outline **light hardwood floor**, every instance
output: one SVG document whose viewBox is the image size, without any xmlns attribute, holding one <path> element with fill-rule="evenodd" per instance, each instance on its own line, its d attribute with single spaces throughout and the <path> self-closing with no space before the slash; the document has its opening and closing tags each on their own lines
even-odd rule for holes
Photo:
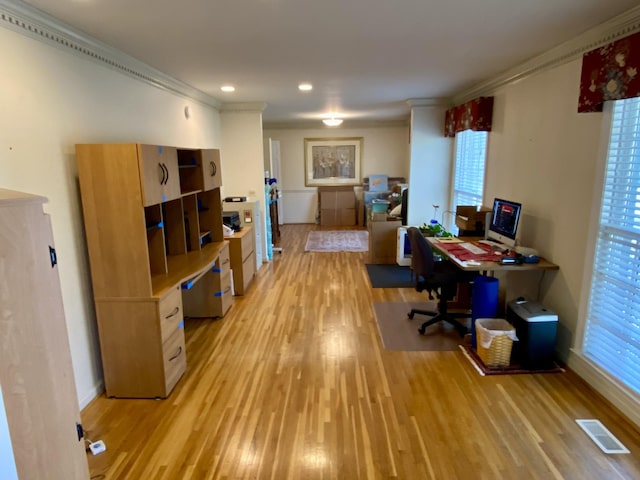
<svg viewBox="0 0 640 480">
<path fill-rule="evenodd" d="M 411 289 L 371 289 L 365 267 L 367 253 L 304 253 L 305 234 L 315 225 L 286 225 L 281 228 L 283 253 L 261 269 L 245 297 L 238 297 L 223 320 L 186 320 L 187 372 L 167 400 L 132 400 L 98 397 L 82 411 L 82 418 L 90 440 L 104 439 L 108 451 L 88 459 L 92 478 L 121 479 L 377 479 L 640 479 L 640 433 L 573 373 L 480 377 L 460 352 L 393 352 L 382 349 L 371 302 L 424 300 L 424 296 Z M 604 455 L 576 424 L 575 418 L 598 418 L 629 448 L 631 455 Z"/>
</svg>

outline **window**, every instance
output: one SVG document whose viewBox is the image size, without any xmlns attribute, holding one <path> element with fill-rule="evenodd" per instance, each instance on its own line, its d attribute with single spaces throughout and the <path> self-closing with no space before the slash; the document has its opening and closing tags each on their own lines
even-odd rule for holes
<svg viewBox="0 0 640 480">
<path fill-rule="evenodd" d="M 584 355 L 637 393 L 640 393 L 640 97 L 615 102 L 613 106 L 611 131 L 609 141 L 593 269 L 583 344 Z"/>
<path fill-rule="evenodd" d="M 456 142 L 452 194 L 452 209 L 459 205 L 472 205 L 481 206 L 483 197 L 485 167 L 488 132 L 482 131 L 465 130 L 456 134 Z"/>
</svg>

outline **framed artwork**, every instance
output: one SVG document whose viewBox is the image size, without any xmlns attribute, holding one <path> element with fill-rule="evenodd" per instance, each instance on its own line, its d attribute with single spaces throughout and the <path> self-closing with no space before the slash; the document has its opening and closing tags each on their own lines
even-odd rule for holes
<svg viewBox="0 0 640 480">
<path fill-rule="evenodd" d="M 305 156 L 305 186 L 348 186 L 361 184 L 361 169 L 363 137 L 353 137 L 349 138 L 305 138 L 304 142 Z"/>
</svg>

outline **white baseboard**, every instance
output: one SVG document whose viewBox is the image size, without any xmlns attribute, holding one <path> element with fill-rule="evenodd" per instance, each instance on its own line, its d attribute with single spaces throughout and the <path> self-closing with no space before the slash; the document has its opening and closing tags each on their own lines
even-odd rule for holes
<svg viewBox="0 0 640 480">
<path fill-rule="evenodd" d="M 100 381 L 81 399 L 79 399 L 79 407 L 81 411 L 94 399 L 104 391 L 104 382 Z"/>
<path fill-rule="evenodd" d="M 567 365 L 597 391 L 615 406 L 632 422 L 640 429 L 640 396 L 609 375 L 582 354 L 580 351 L 572 349 L 569 354 Z"/>
</svg>

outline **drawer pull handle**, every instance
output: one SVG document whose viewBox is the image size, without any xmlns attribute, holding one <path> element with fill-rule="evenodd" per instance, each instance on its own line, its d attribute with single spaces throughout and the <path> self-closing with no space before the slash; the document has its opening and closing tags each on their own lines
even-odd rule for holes
<svg viewBox="0 0 640 480">
<path fill-rule="evenodd" d="M 162 163 L 158 163 L 158 166 L 160 170 L 161 175 L 160 184 L 164 186 L 167 174 L 167 173 L 163 164 Z"/>
<path fill-rule="evenodd" d="M 177 353 L 173 356 L 169 358 L 169 362 L 173 361 L 174 360 L 179 357 L 182 352 L 182 348 L 181 345 L 178 349 Z"/>
<path fill-rule="evenodd" d="M 165 163 L 162 163 L 163 168 L 166 174 L 165 181 L 164 179 L 164 184 L 166 185 L 168 184 L 169 176 L 169 172 L 167 167 Z"/>
<path fill-rule="evenodd" d="M 53 247 L 49 246 L 49 252 L 50 260 L 52 268 L 57 264 L 57 258 L 56 251 Z"/>
<path fill-rule="evenodd" d="M 216 297 L 221 297 L 230 292 L 231 288 L 230 286 L 225 289 L 225 290 L 217 292 L 214 292 L 213 296 Z"/>
<path fill-rule="evenodd" d="M 168 319 L 174 316 L 179 313 L 180 310 L 178 306 L 176 306 L 172 312 L 165 317 L 167 319 Z"/>
</svg>

